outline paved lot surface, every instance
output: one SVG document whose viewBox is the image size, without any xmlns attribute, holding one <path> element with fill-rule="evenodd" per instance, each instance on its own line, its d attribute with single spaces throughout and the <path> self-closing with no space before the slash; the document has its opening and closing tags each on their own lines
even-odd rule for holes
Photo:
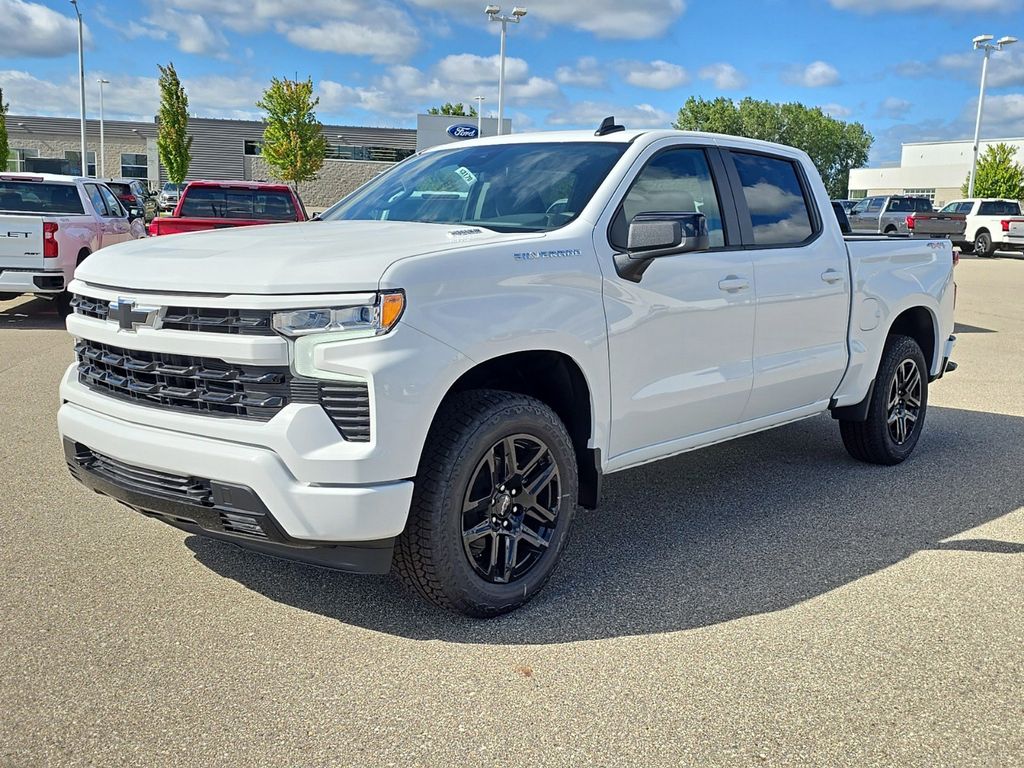
<svg viewBox="0 0 1024 768">
<path fill-rule="evenodd" d="M 0 766 L 333 766 L 701 765 L 1020 766 L 1024 744 L 1024 259 L 964 260 L 959 268 L 959 371 L 932 388 L 927 430 L 912 460 L 892 470 L 863 466 L 848 459 L 827 416 L 608 478 L 602 510 L 582 515 L 566 560 L 547 591 L 524 611 L 495 621 L 472 622 L 423 606 L 387 578 L 348 576 L 272 560 L 174 530 L 81 489 L 68 478 L 55 435 L 56 380 L 71 356 L 71 341 L 42 302 L 21 300 L 0 305 L 0 706 Z"/>
</svg>

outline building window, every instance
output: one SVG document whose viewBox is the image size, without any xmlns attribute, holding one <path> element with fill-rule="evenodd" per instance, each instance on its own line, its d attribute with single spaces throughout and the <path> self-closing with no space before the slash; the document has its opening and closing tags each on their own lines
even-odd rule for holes
<svg viewBox="0 0 1024 768">
<path fill-rule="evenodd" d="M 934 203 L 935 199 L 935 188 L 914 188 L 912 189 L 904 189 L 904 194 L 908 196 L 927 198 L 930 202 Z"/>
<path fill-rule="evenodd" d="M 121 153 L 121 176 L 127 178 L 131 178 L 148 179 L 148 158 L 147 154 Z"/>
<path fill-rule="evenodd" d="M 413 150 L 389 147 L 342 145 L 329 145 L 326 154 L 326 159 L 343 160 L 374 161 L 379 162 L 397 162 L 414 154 Z"/>
<path fill-rule="evenodd" d="M 6 170 L 17 172 L 25 171 L 25 158 L 38 157 L 38 149 L 16 148 L 11 148 L 9 152 L 6 165 Z"/>
<path fill-rule="evenodd" d="M 70 165 L 69 172 L 72 175 L 81 175 L 81 155 L 79 151 L 64 151 L 64 159 L 68 161 Z M 96 177 L 96 153 L 93 151 L 87 151 L 87 160 L 88 166 L 86 176 Z"/>
<path fill-rule="evenodd" d="M 866 190 L 855 190 L 851 189 L 848 193 L 848 199 L 855 200 L 863 199 L 867 197 Z"/>
<path fill-rule="evenodd" d="M 245 155 L 256 156 L 261 155 L 263 142 L 260 140 L 245 140 L 243 146 L 243 151 Z"/>
</svg>

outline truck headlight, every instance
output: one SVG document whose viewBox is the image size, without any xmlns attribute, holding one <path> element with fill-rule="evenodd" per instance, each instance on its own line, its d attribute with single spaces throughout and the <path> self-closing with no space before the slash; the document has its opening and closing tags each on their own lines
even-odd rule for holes
<svg viewBox="0 0 1024 768">
<path fill-rule="evenodd" d="M 347 306 L 304 309 L 273 313 L 272 324 L 274 330 L 287 337 L 296 338 L 311 334 L 328 333 L 336 340 L 374 336 L 387 333 L 396 325 L 405 308 L 405 293 L 396 291 L 379 293 L 370 302 Z"/>
</svg>

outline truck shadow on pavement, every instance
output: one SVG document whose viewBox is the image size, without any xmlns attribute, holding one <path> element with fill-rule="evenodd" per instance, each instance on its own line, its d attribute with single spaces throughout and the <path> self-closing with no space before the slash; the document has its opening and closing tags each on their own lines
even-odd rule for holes
<svg viewBox="0 0 1024 768">
<path fill-rule="evenodd" d="M 8 330 L 18 328 L 30 330 L 64 330 L 66 321 L 57 313 L 55 305 L 49 300 L 38 298 L 27 298 L 21 301 L 0 302 L 0 330 Z"/>
<path fill-rule="evenodd" d="M 197 559 L 210 569 L 272 599 L 343 622 L 398 636 L 466 643 L 521 644 L 557 643 L 684 630 L 788 608 L 870 575 L 924 550 L 950 550 L 940 556 L 961 557 L 965 551 L 995 557 L 1020 555 L 1021 545 L 976 538 L 948 539 L 1024 506 L 1024 480 L 1016 447 L 1024 444 L 1024 417 L 933 407 L 917 453 L 900 467 L 865 466 L 847 457 L 835 423 L 824 416 L 607 477 L 600 510 L 579 513 L 568 550 L 547 589 L 520 611 L 488 621 L 471 620 L 426 605 L 386 577 L 358 577 L 268 558 L 195 535 L 185 540 Z"/>
</svg>

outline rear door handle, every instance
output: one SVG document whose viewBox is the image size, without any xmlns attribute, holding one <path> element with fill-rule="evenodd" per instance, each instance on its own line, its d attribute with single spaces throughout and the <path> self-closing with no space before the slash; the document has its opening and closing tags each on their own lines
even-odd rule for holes
<svg viewBox="0 0 1024 768">
<path fill-rule="evenodd" d="M 833 284 L 842 281 L 845 276 L 839 271 L 830 268 L 821 274 L 821 279 L 828 284 Z"/>
<path fill-rule="evenodd" d="M 749 288 L 749 279 L 735 275 L 730 275 L 719 281 L 718 285 L 721 290 L 726 292 L 733 293 Z"/>
</svg>

